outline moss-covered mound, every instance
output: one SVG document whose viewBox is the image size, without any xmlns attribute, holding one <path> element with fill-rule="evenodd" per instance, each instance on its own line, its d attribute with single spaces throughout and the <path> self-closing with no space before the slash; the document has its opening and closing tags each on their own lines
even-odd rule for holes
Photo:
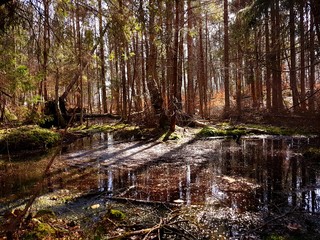
<svg viewBox="0 0 320 240">
<path fill-rule="evenodd" d="M 265 134 L 272 135 L 281 135 L 288 136 L 298 134 L 302 134 L 302 132 L 298 132 L 297 130 L 287 128 L 271 126 L 259 125 L 246 125 L 240 124 L 242 125 L 234 125 L 232 126 L 228 124 L 222 124 L 218 125 L 212 126 L 207 126 L 201 129 L 201 130 L 198 134 L 199 137 L 205 137 L 228 136 L 239 136 L 252 134 L 257 135 Z"/>
<path fill-rule="evenodd" d="M 28 150 L 32 151 L 37 150 L 44 150 L 55 145 L 59 142 L 60 138 L 60 134 L 50 130 L 41 128 L 34 126 L 25 126 L 14 129 L 3 131 L 0 134 L 0 152 L 5 152 L 8 150 L 11 152 L 15 152 Z"/>
<path fill-rule="evenodd" d="M 244 135 L 247 133 L 246 129 L 238 128 L 223 128 L 209 127 L 206 127 L 202 128 L 198 135 L 198 136 L 202 137 L 206 137 L 223 136 L 233 136 Z"/>
</svg>

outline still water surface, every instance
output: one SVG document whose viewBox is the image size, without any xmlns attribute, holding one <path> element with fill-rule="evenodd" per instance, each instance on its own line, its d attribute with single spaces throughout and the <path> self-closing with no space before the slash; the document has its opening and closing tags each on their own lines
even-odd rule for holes
<svg viewBox="0 0 320 240">
<path fill-rule="evenodd" d="M 149 141 L 133 141 L 127 142 L 115 141 L 112 134 L 100 134 L 92 137 L 79 140 L 75 143 L 64 147 L 52 166 L 50 174 L 45 180 L 45 185 L 43 193 L 60 189 L 66 189 L 76 192 L 86 192 L 93 191 L 100 192 L 106 196 L 116 198 L 125 198 L 146 201 L 181 203 L 188 205 L 212 205 L 218 207 L 228 207 L 237 212 L 252 211 L 268 211 L 274 208 L 298 207 L 308 212 L 320 212 L 320 164 L 306 160 L 301 153 L 309 146 L 319 146 L 319 138 L 299 137 L 252 136 L 241 139 L 240 144 L 230 139 L 190 139 L 177 143 L 166 143 Z M 9 161 L 4 155 L 0 162 L 0 210 L 29 197 L 41 176 L 51 155 L 33 160 L 25 161 L 29 156 L 19 156 L 19 161 Z"/>
</svg>

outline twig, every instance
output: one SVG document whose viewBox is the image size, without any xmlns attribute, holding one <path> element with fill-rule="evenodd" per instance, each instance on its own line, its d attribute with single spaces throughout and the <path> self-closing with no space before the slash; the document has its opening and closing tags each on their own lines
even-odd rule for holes
<svg viewBox="0 0 320 240">
<path fill-rule="evenodd" d="M 152 232 L 153 231 L 157 230 L 159 227 L 157 224 L 156 226 L 149 228 L 138 230 L 130 232 L 124 233 L 124 234 L 111 237 L 107 238 L 110 240 L 119 239 L 121 239 L 137 235 L 146 234 L 148 234 Z"/>
<path fill-rule="evenodd" d="M 164 220 L 160 219 L 160 223 L 150 229 L 148 233 L 147 233 L 143 239 L 144 240 L 148 239 L 147 238 L 151 233 L 152 232 L 156 230 L 158 230 L 158 233 L 160 231 L 161 227 L 162 223 L 163 225 L 163 221 Z"/>
<path fill-rule="evenodd" d="M 129 237 L 139 235 L 143 235 L 145 236 L 141 239 L 143 240 L 147 240 L 151 233 L 156 232 L 157 232 L 158 239 L 162 239 L 161 233 L 164 229 L 171 233 L 170 234 L 179 236 L 189 240 L 197 238 L 187 231 L 187 230 L 179 228 L 179 226 L 174 226 L 179 223 L 188 222 L 184 220 L 175 220 L 178 216 L 179 215 L 174 215 L 173 217 L 168 220 L 164 219 L 161 218 L 159 223 L 152 227 L 134 231 L 129 232 L 115 236 L 110 237 L 108 238 L 109 240 L 118 239 L 128 238 Z"/>
</svg>

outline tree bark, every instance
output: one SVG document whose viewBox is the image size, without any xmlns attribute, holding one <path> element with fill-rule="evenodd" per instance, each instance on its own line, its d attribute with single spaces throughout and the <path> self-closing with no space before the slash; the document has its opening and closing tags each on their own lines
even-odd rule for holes
<svg viewBox="0 0 320 240">
<path fill-rule="evenodd" d="M 312 0 L 310 1 L 312 14 L 313 15 L 314 29 L 316 32 L 318 40 L 319 43 L 320 41 L 320 1 L 318 0 Z"/>
<path fill-rule="evenodd" d="M 100 37 L 99 41 L 100 49 L 100 73 L 101 85 L 101 89 L 102 105 L 103 113 L 107 113 L 108 111 L 107 101 L 106 84 L 106 75 L 105 56 L 105 48 L 104 41 L 103 37 Z M 102 9 L 102 0 L 98 0 L 99 21 L 99 32 L 100 36 L 101 36 L 105 35 L 103 33 L 102 14 L 103 16 Z"/>
<path fill-rule="evenodd" d="M 159 124 L 160 128 L 164 128 L 166 126 L 167 118 L 165 111 L 163 107 L 163 100 L 158 86 L 157 79 L 157 71 L 156 67 L 157 57 L 157 47 L 155 41 L 155 9 L 154 11 L 155 4 L 155 0 L 150 0 L 149 7 L 150 5 L 149 28 L 148 45 L 149 49 L 147 49 L 148 54 L 147 55 L 147 64 L 146 69 L 147 86 L 150 94 L 151 102 L 155 112 L 156 118 L 157 116 L 159 120 Z"/>
<path fill-rule="evenodd" d="M 306 86 L 305 63 L 305 33 L 304 18 L 305 18 L 304 14 L 304 10 L 305 2 L 303 1 L 302 0 L 299 6 L 300 16 L 299 26 L 300 30 L 300 75 L 301 95 L 300 99 L 302 111 L 306 111 L 306 100 L 305 102 L 306 94 Z"/>
<path fill-rule="evenodd" d="M 270 49 L 269 24 L 269 12 L 268 8 L 266 8 L 265 13 L 266 17 L 265 18 L 265 45 L 266 57 L 265 61 L 266 65 L 266 106 L 267 110 L 271 110 L 271 67 L 271 58 Z"/>
<path fill-rule="evenodd" d="M 297 86 L 296 71 L 296 48 L 295 43 L 296 45 L 295 36 L 295 17 L 294 4 L 293 0 L 290 0 L 290 7 L 289 12 L 290 10 L 289 18 L 290 38 L 290 84 L 292 93 L 292 97 L 293 105 L 294 112 L 297 112 L 299 108 L 299 99 Z"/>
<path fill-rule="evenodd" d="M 314 113 L 315 109 L 315 100 L 314 96 L 315 86 L 315 43 L 314 22 L 314 18 L 311 14 L 310 19 L 310 41 L 309 45 L 310 63 L 310 69 L 309 84 L 310 94 L 308 95 L 312 96 L 308 99 L 308 109 L 310 113 Z"/>
<path fill-rule="evenodd" d="M 230 66 L 229 59 L 229 23 L 228 4 L 228 0 L 224 0 L 224 78 L 225 98 L 225 109 L 224 107 L 225 114 L 229 114 L 228 113 L 230 110 L 230 102 L 229 77 L 229 64 Z"/>
<path fill-rule="evenodd" d="M 170 124 L 170 131 L 174 133 L 175 129 L 177 115 L 178 105 L 177 107 L 178 101 L 178 64 L 179 44 L 179 23 L 180 19 L 179 12 L 179 0 L 175 0 L 175 20 L 174 27 L 175 25 L 174 32 L 174 36 L 173 55 L 173 59 L 172 80 L 172 86 L 170 104 L 171 119 Z"/>
<path fill-rule="evenodd" d="M 188 0 L 187 5 L 188 3 L 188 11 L 187 9 L 188 16 L 187 25 L 188 23 L 187 44 L 187 50 L 188 54 L 187 63 L 187 89 L 186 110 L 189 115 L 194 115 L 195 111 L 195 103 L 194 82 L 194 70 L 193 72 L 194 66 L 194 46 L 192 34 L 193 26 L 193 18 L 194 14 L 193 12 L 192 1 Z"/>
</svg>

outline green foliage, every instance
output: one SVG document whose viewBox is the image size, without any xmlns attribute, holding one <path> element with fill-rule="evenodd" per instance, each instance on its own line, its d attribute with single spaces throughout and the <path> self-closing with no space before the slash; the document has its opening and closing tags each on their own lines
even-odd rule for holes
<svg viewBox="0 0 320 240">
<path fill-rule="evenodd" d="M 246 23 L 247 27 L 251 28 L 257 26 L 255 25 L 259 22 L 258 21 L 272 2 L 268 0 L 254 0 L 252 4 L 243 11 L 243 19 Z"/>
<path fill-rule="evenodd" d="M 35 124 L 41 126 L 45 126 L 45 124 L 49 122 L 53 122 L 54 120 L 54 116 L 52 115 L 46 115 L 41 112 L 33 110 L 27 110 L 27 112 L 25 115 L 24 119 L 21 120 L 24 120 L 24 123 L 29 124 Z"/>
<path fill-rule="evenodd" d="M 31 75 L 30 75 L 28 67 L 24 65 L 21 65 L 17 66 L 13 74 L 13 78 L 15 79 L 15 86 L 13 90 L 18 89 L 24 92 L 31 90 L 33 90 L 35 87 L 33 76 L 32 78 Z"/>
</svg>

